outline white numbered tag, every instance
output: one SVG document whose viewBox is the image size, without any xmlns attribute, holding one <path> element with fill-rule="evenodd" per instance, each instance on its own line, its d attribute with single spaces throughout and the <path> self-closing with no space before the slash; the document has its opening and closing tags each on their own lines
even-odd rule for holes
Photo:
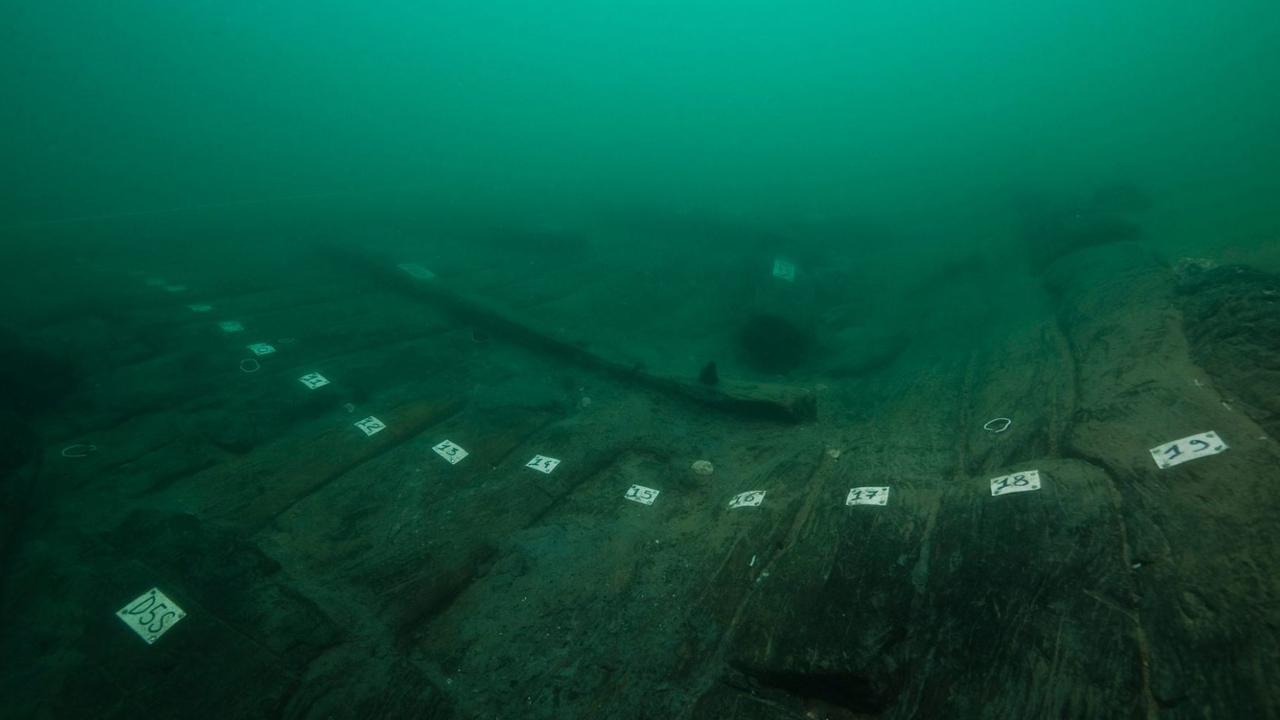
<svg viewBox="0 0 1280 720">
<path fill-rule="evenodd" d="M 152 588 L 119 610 L 116 615 L 148 644 L 152 644 L 182 619 L 186 616 L 185 612 L 157 588 Z"/>
<path fill-rule="evenodd" d="M 641 504 L 652 505 L 656 499 L 660 492 L 659 490 L 638 485 L 632 485 L 628 490 L 624 496 L 624 498 Z"/>
<path fill-rule="evenodd" d="M 535 455 L 525 466 L 547 474 L 551 472 L 559 465 L 561 460 L 540 455 Z"/>
<path fill-rule="evenodd" d="M 1159 468 L 1164 469 L 1195 459 L 1220 453 L 1229 448 L 1213 431 L 1209 431 L 1179 439 L 1150 449 L 1150 453 Z"/>
<path fill-rule="evenodd" d="M 235 333 L 242 332 L 244 329 L 243 325 L 237 321 L 223 321 L 218 323 L 220 329 L 226 333 Z"/>
<path fill-rule="evenodd" d="M 782 257 L 778 257 L 774 259 L 773 270 L 773 276 L 792 283 L 795 279 L 796 271 L 796 267 L 794 263 L 788 259 Z"/>
<path fill-rule="evenodd" d="M 890 489 L 889 487 L 858 487 L 856 488 L 851 488 L 846 499 L 846 506 L 861 505 L 878 505 L 882 506 L 886 505 L 888 500 Z"/>
<path fill-rule="evenodd" d="M 1041 481 L 1038 470 L 1029 471 L 993 478 L 990 482 L 992 496 L 1021 492 L 1033 491 L 1041 489 Z"/>
<path fill-rule="evenodd" d="M 448 440 L 444 440 L 432 448 L 435 452 L 451 464 L 456 464 L 469 455 L 468 452 L 459 446 Z"/>
<path fill-rule="evenodd" d="M 213 305 L 203 304 L 192 304 L 187 306 L 192 312 L 199 313 L 207 313 L 213 310 Z"/>
<path fill-rule="evenodd" d="M 270 344 L 264 343 L 256 343 L 247 346 L 248 349 L 257 356 L 263 356 L 272 354 L 276 352 L 276 348 Z"/>
<path fill-rule="evenodd" d="M 330 381 L 319 373 L 309 373 L 299 378 L 300 382 L 309 389 L 313 390 L 326 385 L 330 384 Z"/>
<path fill-rule="evenodd" d="M 436 277 L 434 273 L 419 264 L 413 263 L 402 263 L 397 266 L 403 271 L 412 277 L 423 280 L 430 280 Z"/>
<path fill-rule="evenodd" d="M 363 431 L 366 436 L 371 436 L 381 431 L 386 428 L 386 424 L 374 416 L 370 416 L 354 423 L 356 427 Z"/>
<path fill-rule="evenodd" d="M 729 504 L 730 509 L 741 507 L 754 506 L 759 506 L 763 501 L 766 491 L 747 491 L 734 496 L 731 500 Z"/>
</svg>

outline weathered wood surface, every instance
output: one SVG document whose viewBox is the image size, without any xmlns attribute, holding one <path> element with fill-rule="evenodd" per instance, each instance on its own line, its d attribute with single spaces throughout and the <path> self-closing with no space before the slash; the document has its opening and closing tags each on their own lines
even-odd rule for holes
<svg viewBox="0 0 1280 720">
<path fill-rule="evenodd" d="M 1253 304 L 1270 297 L 1210 279 L 1187 284 L 1135 245 L 1113 244 L 1064 255 L 1021 288 L 1035 321 L 1006 321 L 997 304 L 967 301 L 985 290 L 980 276 L 929 289 L 936 311 L 918 317 L 903 354 L 887 365 L 835 379 L 801 374 L 821 400 L 815 421 L 798 425 L 705 410 L 669 392 L 638 391 L 634 379 L 508 341 L 498 332 L 478 343 L 475 321 L 361 281 L 337 293 L 350 271 L 311 267 L 318 292 L 221 286 L 211 280 L 205 300 L 232 309 L 259 338 L 223 336 L 173 298 L 167 312 L 149 295 L 114 320 L 66 318 L 56 332 L 74 338 L 78 326 L 123 338 L 75 395 L 78 413 L 51 417 L 41 429 L 51 442 L 23 480 L 36 490 L 3 586 L 5 668 L 0 685 L 16 717 L 570 718 L 1277 717 L 1277 520 L 1279 454 L 1268 433 L 1267 374 L 1240 371 L 1204 337 L 1244 342 L 1270 315 L 1211 300 L 1217 292 Z M 588 258 L 521 278 L 509 267 L 468 266 L 465 291 L 508 298 L 501 315 L 540 328 L 572 324 L 594 295 L 649 287 L 620 275 L 566 289 L 563 284 L 604 271 Z M 154 645 L 145 645 L 112 615 L 125 601 L 158 584 L 189 616 Z M 1217 430 L 1230 450 L 1160 471 L 1147 448 L 1202 430 Z M 251 376 L 235 369 L 246 342 L 293 339 Z M 990 477 L 1038 468 L 1042 490 L 991 497 Z M 890 486 L 889 505 L 845 507 L 844 496 L 854 486 Z M 682 322 L 681 335 L 732 320 L 709 309 Z M 728 509 L 728 498 L 747 489 L 768 491 L 761 507 Z M 447 438 L 471 454 L 452 466 L 430 449 Z M 623 499 L 633 483 L 661 490 L 652 507 Z M 368 438 L 351 425 L 366 414 L 381 417 L 389 428 Z M 69 442 L 95 442 L 98 453 L 73 460 L 58 453 Z M 535 453 L 563 460 L 549 476 L 524 466 Z M 334 385 L 310 393 L 296 377 L 320 370 Z M 1004 434 L 981 429 L 994 416 L 1014 418 Z M 695 459 L 714 461 L 711 476 L 691 471 Z"/>
<path fill-rule="evenodd" d="M 1280 601 L 1280 575 L 1262 569 L 1280 567 L 1280 548 L 1274 541 L 1274 525 L 1280 501 L 1276 488 L 1279 454 L 1274 440 L 1250 418 L 1223 401 L 1207 374 L 1192 363 L 1174 304 L 1172 275 L 1133 249 L 1122 246 L 1081 253 L 1070 260 L 1085 267 L 1062 267 L 1081 281 L 1061 280 L 1067 331 L 1079 360 L 1079 418 L 1070 435 L 1070 452 L 1100 465 L 1111 477 L 1121 500 L 1118 511 L 1126 529 L 1126 555 L 1135 565 L 1136 601 L 1133 609 L 1144 631 L 1151 702 L 1171 717 L 1200 717 L 1239 714 L 1241 708 L 1257 708 L 1261 716 L 1277 713 L 1271 683 L 1280 671 L 1280 637 L 1275 624 L 1267 621 Z M 1148 447 L 1206 430 L 1215 430 L 1232 448 L 1209 461 L 1197 460 L 1161 472 L 1147 455 L 1127 448 Z M 1085 279 L 1105 272 L 1115 279 L 1105 286 L 1087 285 Z"/>
<path fill-rule="evenodd" d="M 810 421 L 816 417 L 816 397 L 809 389 L 776 384 L 727 380 L 714 385 L 700 384 L 695 377 L 676 377 L 653 372 L 641 362 L 625 360 L 617 355 L 596 349 L 586 340 L 591 334 L 571 334 L 540 327 L 525 317 L 468 295 L 437 278 L 414 277 L 391 261 L 348 250 L 332 249 L 335 259 L 346 265 L 361 268 L 371 276 L 414 297 L 423 298 L 466 321 L 533 349 L 548 353 L 564 361 L 607 374 L 617 380 L 686 397 L 708 406 L 742 414 L 790 422 Z M 613 296 L 612 291 L 600 294 L 601 299 Z"/>
</svg>

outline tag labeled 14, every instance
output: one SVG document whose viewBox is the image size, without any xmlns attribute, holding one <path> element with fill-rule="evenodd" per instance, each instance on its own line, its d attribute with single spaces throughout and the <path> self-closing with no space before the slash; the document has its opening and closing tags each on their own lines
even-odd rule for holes
<svg viewBox="0 0 1280 720">
<path fill-rule="evenodd" d="M 560 463 L 559 459 L 543 456 L 539 454 L 534 456 L 525 466 L 539 471 L 545 474 L 551 473 Z"/>
</svg>

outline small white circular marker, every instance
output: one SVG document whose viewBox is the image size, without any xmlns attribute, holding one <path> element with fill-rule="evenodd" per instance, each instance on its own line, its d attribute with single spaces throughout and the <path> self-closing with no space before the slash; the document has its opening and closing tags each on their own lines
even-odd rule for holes
<svg viewBox="0 0 1280 720">
<path fill-rule="evenodd" d="M 240 370 L 245 373 L 255 373 L 261 369 L 261 364 L 255 359 L 251 358 L 241 359 L 239 366 Z"/>
<path fill-rule="evenodd" d="M 84 458 L 98 450 L 97 445 L 87 444 L 73 444 L 62 449 L 61 452 L 62 457 L 69 458 Z"/>
<path fill-rule="evenodd" d="M 1007 430 L 1012 425 L 1012 419 L 1005 417 L 997 417 L 984 424 L 983 429 L 989 432 L 996 433 L 1001 433 Z"/>
</svg>

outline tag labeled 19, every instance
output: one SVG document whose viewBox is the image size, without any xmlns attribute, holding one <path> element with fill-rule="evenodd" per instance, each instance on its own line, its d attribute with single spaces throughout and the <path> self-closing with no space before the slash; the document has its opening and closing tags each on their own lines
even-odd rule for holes
<svg viewBox="0 0 1280 720">
<path fill-rule="evenodd" d="M 1190 436 L 1157 446 L 1149 451 L 1158 467 L 1164 469 L 1192 460 L 1220 453 L 1228 449 L 1226 443 L 1212 431 Z"/>
</svg>

